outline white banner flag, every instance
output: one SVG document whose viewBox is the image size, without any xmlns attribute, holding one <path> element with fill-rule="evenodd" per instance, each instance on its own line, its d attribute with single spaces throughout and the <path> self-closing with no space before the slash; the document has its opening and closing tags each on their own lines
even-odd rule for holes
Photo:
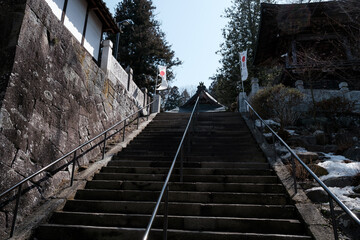
<svg viewBox="0 0 360 240">
<path fill-rule="evenodd" d="M 247 80 L 248 76 L 247 63 L 247 49 L 246 51 L 240 52 L 240 58 L 241 74 L 241 80 L 243 81 Z"/>
<path fill-rule="evenodd" d="M 164 90 L 168 88 L 168 84 L 166 78 L 166 66 L 161 66 L 159 65 L 158 67 L 159 75 L 161 78 L 161 82 L 160 86 L 155 89 L 159 91 Z"/>
</svg>

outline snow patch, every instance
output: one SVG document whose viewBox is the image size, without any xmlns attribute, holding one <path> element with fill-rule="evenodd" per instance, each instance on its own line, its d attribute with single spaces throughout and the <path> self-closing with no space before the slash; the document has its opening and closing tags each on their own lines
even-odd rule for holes
<svg viewBox="0 0 360 240">
<path fill-rule="evenodd" d="M 280 123 L 278 123 L 270 119 L 268 120 L 264 120 L 264 121 L 267 125 L 272 126 L 270 125 L 280 126 Z M 261 120 L 257 119 L 256 121 L 255 119 L 255 123 L 256 127 L 261 127 L 262 125 L 262 124 Z"/>
<path fill-rule="evenodd" d="M 292 136 L 296 136 L 299 135 L 295 133 L 295 130 L 290 130 L 286 129 L 287 132 Z"/>
<path fill-rule="evenodd" d="M 338 199 L 344 203 L 351 211 L 356 210 L 356 211 L 360 210 L 360 198 L 351 198 L 347 196 L 353 194 L 354 194 L 353 188 L 352 186 L 348 186 L 343 188 L 335 187 L 329 187 L 329 189 L 334 195 L 338 197 Z M 315 187 L 310 190 L 318 190 L 323 188 L 321 187 Z"/>
<path fill-rule="evenodd" d="M 329 160 L 324 162 L 318 163 L 318 165 L 326 169 L 329 173 L 328 175 L 322 176 L 320 178 L 322 181 L 331 178 L 335 177 L 350 176 L 354 176 L 358 173 L 360 173 L 360 162 L 354 162 L 346 163 L 342 161 L 344 160 L 335 159 L 337 160 Z"/>
</svg>

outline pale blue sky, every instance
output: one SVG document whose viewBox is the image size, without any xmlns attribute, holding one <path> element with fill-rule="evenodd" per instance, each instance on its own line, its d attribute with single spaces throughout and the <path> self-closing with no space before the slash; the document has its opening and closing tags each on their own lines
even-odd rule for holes
<svg viewBox="0 0 360 240">
<path fill-rule="evenodd" d="M 221 29 L 226 25 L 227 20 L 221 17 L 224 13 L 225 8 L 231 7 L 231 0 L 153 0 L 153 4 L 156 8 L 155 12 L 157 20 L 161 22 L 161 29 L 166 35 L 166 39 L 172 47 L 176 55 L 184 63 L 179 67 L 175 67 L 176 80 L 170 85 L 175 85 L 181 88 L 195 89 L 199 82 L 204 82 L 208 88 L 212 82 L 209 79 L 220 65 L 219 61 L 220 57 L 215 52 L 220 49 L 220 45 L 223 41 L 222 33 Z M 112 13 L 119 0 L 104 0 Z"/>
</svg>

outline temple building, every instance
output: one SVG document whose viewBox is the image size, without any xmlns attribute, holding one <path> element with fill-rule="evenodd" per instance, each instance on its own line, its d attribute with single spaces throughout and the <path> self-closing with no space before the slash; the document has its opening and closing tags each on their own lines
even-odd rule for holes
<svg viewBox="0 0 360 240">
<path fill-rule="evenodd" d="M 253 64 L 256 66 L 281 67 L 283 72 L 277 83 L 282 83 L 288 86 L 294 87 L 296 81 L 301 79 L 304 83 L 306 88 L 329 89 L 338 89 L 339 82 L 347 82 L 351 90 L 360 90 L 360 58 L 359 31 L 360 21 L 360 1 L 348 0 L 350 1 L 339 1 L 321 2 L 301 4 L 267 4 L 263 3 L 261 9 L 261 20 L 259 28 L 258 43 Z"/>
<path fill-rule="evenodd" d="M 225 111 L 225 106 L 220 103 L 212 96 L 210 94 L 206 89 L 205 85 L 201 82 L 197 88 L 197 92 L 183 105 L 178 108 L 177 108 L 170 112 L 191 112 L 195 104 L 198 97 L 199 97 L 199 102 L 198 111 L 203 112 L 218 112 Z"/>
</svg>

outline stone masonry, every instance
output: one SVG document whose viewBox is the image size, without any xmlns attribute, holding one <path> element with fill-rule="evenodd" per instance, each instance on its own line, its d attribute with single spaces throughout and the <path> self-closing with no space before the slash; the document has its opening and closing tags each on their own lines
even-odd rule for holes
<svg viewBox="0 0 360 240">
<path fill-rule="evenodd" d="M 0 41 L 0 141 L 0 192 L 33 173 L 130 114 L 146 103 L 147 96 L 143 93 L 131 82 L 130 87 L 137 94 L 129 93 L 129 87 L 121 83 L 130 79 L 126 72 L 114 80 L 107 71 L 102 70 L 89 54 L 52 13 L 45 1 L 41 0 L 12 0 L 4 1 L 0 0 L 0 30 L 3 35 Z M 63 183 L 69 180 L 71 170 L 67 168 L 55 174 L 50 172 L 34 179 L 35 184 L 28 184 L 22 188 L 28 192 L 21 199 L 18 221 L 31 212 L 34 206 L 38 205 L 40 201 L 47 198 Z M 0 240 L 5 237 L 11 225 L 14 202 L 11 198 L 17 193 L 15 191 L 4 199 L 0 199 Z M 87 165 L 90 160 L 84 156 L 80 161 L 80 165 Z M 94 154 L 99 153 L 101 149 L 95 149 Z M 36 181 L 42 181 L 40 186 Z"/>
</svg>

